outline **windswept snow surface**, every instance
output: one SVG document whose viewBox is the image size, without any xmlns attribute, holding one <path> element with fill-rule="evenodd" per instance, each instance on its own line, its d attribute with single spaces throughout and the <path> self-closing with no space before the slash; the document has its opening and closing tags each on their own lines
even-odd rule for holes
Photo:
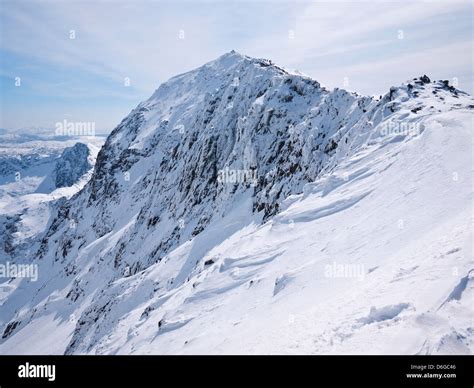
<svg viewBox="0 0 474 388">
<path fill-rule="evenodd" d="M 230 53 L 195 71 L 171 79 L 118 126 L 101 150 L 91 182 L 59 209 L 38 251 L 39 281 L 15 279 L 1 284 L 0 326 L 4 327 L 0 348 L 2 354 L 369 354 L 465 354 L 474 352 L 472 215 L 473 187 L 473 98 L 440 82 L 412 81 L 391 90 L 380 101 L 338 90 L 330 92 L 305 77 L 287 73 L 267 62 Z M 221 188 L 206 168 L 210 165 L 244 167 L 249 160 L 262 178 L 256 186 L 243 183 Z M 218 98 L 211 94 L 234 81 L 240 75 L 239 85 L 225 90 Z M 284 143 L 275 151 L 280 160 L 274 157 L 272 143 L 276 136 Z M 278 171 L 292 168 L 291 160 L 300 167 L 287 175 Z M 198 179 L 185 181 L 191 165 Z M 196 150 L 208 148 L 212 157 L 207 159 Z M 177 133 L 178 118 L 184 122 L 184 131 Z M 75 229 L 67 228 L 71 218 L 78 224 Z M 259 133 L 258 126 L 262 120 L 268 124 Z M 268 119 L 267 108 L 279 117 Z"/>
</svg>

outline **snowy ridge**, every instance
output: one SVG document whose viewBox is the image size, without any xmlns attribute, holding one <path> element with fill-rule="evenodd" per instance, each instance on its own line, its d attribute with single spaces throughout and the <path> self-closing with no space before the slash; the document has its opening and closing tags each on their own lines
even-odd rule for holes
<svg viewBox="0 0 474 388">
<path fill-rule="evenodd" d="M 178 76 L 161 85 L 149 100 L 142 103 L 114 129 L 99 153 L 92 177 L 80 192 L 60 205 L 38 250 L 39 282 L 16 279 L 7 284 L 0 310 L 0 323 L 5 328 L 0 343 L 1 353 L 364 353 L 463 353 L 472 351 L 472 306 L 467 305 L 472 293 L 472 238 L 470 224 L 472 209 L 472 98 L 444 82 L 422 77 L 393 88 L 379 100 L 338 89 L 329 91 L 310 78 L 289 73 L 266 60 L 254 59 L 231 52 L 193 71 Z M 253 178 L 222 183 L 218 177 L 224 171 L 244 171 Z"/>
</svg>

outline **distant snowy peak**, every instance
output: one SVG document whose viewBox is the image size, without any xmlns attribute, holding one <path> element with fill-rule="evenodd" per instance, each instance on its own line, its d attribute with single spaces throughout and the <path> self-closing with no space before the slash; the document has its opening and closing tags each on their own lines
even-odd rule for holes
<svg viewBox="0 0 474 388">
<path fill-rule="evenodd" d="M 22 136 L 11 138 L 3 138 L 0 147 L 0 185 L 13 184 L 10 188 L 10 193 L 22 194 L 33 193 L 49 193 L 57 188 L 70 186 L 78 181 L 93 165 L 95 156 L 98 152 L 98 148 L 103 142 L 99 139 L 87 138 L 87 145 L 74 139 L 68 139 L 60 141 L 49 137 L 43 138 L 38 135 L 34 140 L 26 139 Z M 21 190 L 17 193 L 16 188 Z"/>
<path fill-rule="evenodd" d="M 58 160 L 55 167 L 54 172 L 55 184 L 56 188 L 67 187 L 71 186 L 75 183 L 92 167 L 89 160 L 90 152 L 88 146 L 82 143 L 76 143 L 74 146 L 66 148 Z"/>
<path fill-rule="evenodd" d="M 36 253 L 41 236 L 45 231 L 51 211 L 59 203 L 77 193 L 86 183 L 92 175 L 92 168 L 96 156 L 103 141 L 100 137 L 76 138 L 66 138 L 61 141 L 46 134 L 45 136 L 38 132 L 33 136 L 24 133 L 19 135 L 16 131 L 7 131 L 7 136 L 1 136 L 0 147 L 0 228 L 2 236 L 0 240 L 0 262 L 7 260 L 30 260 Z"/>
</svg>

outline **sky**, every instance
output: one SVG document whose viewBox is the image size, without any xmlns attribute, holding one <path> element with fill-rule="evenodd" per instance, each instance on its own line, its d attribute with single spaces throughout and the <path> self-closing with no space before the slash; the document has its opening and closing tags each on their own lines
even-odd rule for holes
<svg viewBox="0 0 474 388">
<path fill-rule="evenodd" d="M 155 0 L 117 1 L 31 0 L 0 0 L 0 128 L 15 129 L 26 127 L 54 128 L 56 122 L 93 122 L 98 133 L 111 131 L 139 102 L 148 98 L 160 84 L 175 75 L 194 69 L 233 49 L 245 55 L 270 59 L 278 65 L 304 73 L 328 88 L 341 87 L 367 95 L 385 94 L 390 87 L 426 73 L 431 79 L 448 79 L 460 89 L 473 94 L 473 3 L 469 1 L 297 1 L 276 0 L 238 1 L 179 0 L 171 2 Z"/>
</svg>

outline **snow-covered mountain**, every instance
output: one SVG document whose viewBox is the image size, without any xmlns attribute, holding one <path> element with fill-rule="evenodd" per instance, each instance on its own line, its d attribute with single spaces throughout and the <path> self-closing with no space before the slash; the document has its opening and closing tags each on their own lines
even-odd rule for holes
<svg viewBox="0 0 474 388">
<path fill-rule="evenodd" d="M 83 143 L 77 143 L 72 147 L 66 148 L 57 162 L 54 170 L 55 186 L 56 188 L 73 186 L 72 185 L 76 182 L 92 167 L 89 160 L 90 152 L 89 147 Z"/>
<path fill-rule="evenodd" d="M 13 260 L 34 257 L 38 248 L 40 235 L 45 231 L 52 208 L 63 198 L 70 197 L 81 189 L 90 178 L 92 174 L 92 167 L 98 152 L 104 141 L 102 137 L 85 137 L 59 138 L 50 134 L 55 132 L 47 129 L 40 130 L 35 128 L 16 131 L 3 131 L 0 135 L 0 226 L 1 233 L 0 242 L 0 263 L 4 263 L 8 260 Z"/>
<path fill-rule="evenodd" d="M 465 353 L 473 350 L 472 263 L 472 126 L 474 99 L 443 81 L 431 81 L 426 75 L 392 88 L 380 100 L 337 89 L 330 91 L 308 77 L 286 71 L 267 60 L 255 59 L 231 52 L 195 70 L 169 79 L 147 100 L 137 106 L 111 133 L 98 155 L 91 179 L 75 196 L 61 201 L 48 221 L 36 255 L 15 260 L 38 264 L 39 280 L 15 279 L 2 283 L 0 353 Z"/>
</svg>

